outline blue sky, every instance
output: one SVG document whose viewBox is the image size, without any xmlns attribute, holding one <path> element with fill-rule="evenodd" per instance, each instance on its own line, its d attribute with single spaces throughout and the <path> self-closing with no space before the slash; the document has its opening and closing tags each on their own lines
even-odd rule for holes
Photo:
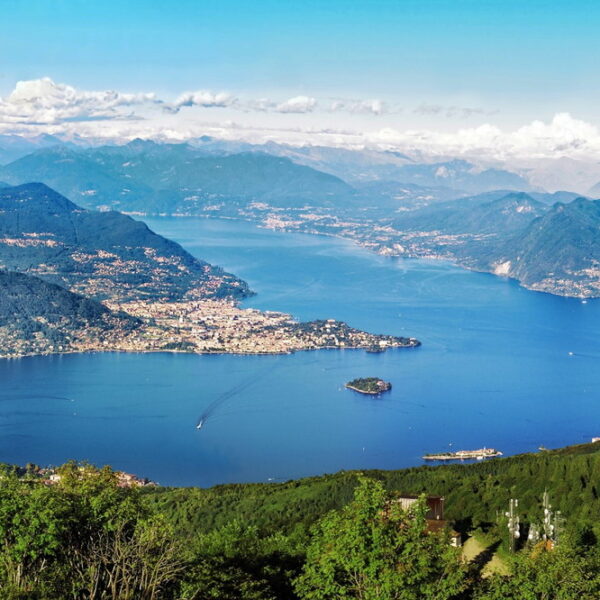
<svg viewBox="0 0 600 600">
<path fill-rule="evenodd" d="M 0 23 L 1 89 L 7 93 L 16 80 L 49 76 L 56 80 L 91 89 L 109 88 L 177 94 L 186 89 L 211 88 L 263 94 L 274 92 L 371 96 L 427 102 L 454 97 L 477 98 L 491 107 L 495 101 L 516 115 L 537 101 L 552 111 L 569 108 L 560 104 L 564 101 L 591 109 L 591 98 L 578 98 L 599 92 L 600 26 L 600 2 L 450 1 L 285 1 L 177 0 L 169 2 L 131 0 L 92 2 L 88 0 L 4 0 Z"/>
<path fill-rule="evenodd" d="M 116 90 L 129 93 L 152 92 L 165 101 L 176 99 L 182 92 L 201 90 L 230 93 L 254 102 L 268 97 L 274 104 L 296 96 L 315 98 L 322 108 L 325 102 L 377 99 L 386 103 L 392 114 L 375 123 L 373 114 L 338 115 L 339 127 L 363 129 L 380 127 L 430 127 L 442 132 L 487 124 L 514 129 L 537 119 L 548 121 L 561 112 L 594 124 L 600 117 L 596 96 L 600 91 L 600 43 L 600 3 L 585 0 L 548 2 L 500 0 L 395 0 L 347 1 L 281 0 L 173 0 L 167 3 L 154 0 L 3 0 L 0 22 L 0 96 L 8 96 L 17 81 L 45 78 L 83 90 Z M 255 115 L 258 125 L 279 127 L 283 117 Z M 205 118 L 231 120 L 233 113 L 220 109 Z M 313 113 L 314 127 L 332 120 L 327 114 L 319 120 Z M 307 127 L 305 116 L 297 116 L 293 126 Z M 248 125 L 248 118 L 238 115 L 237 119 Z"/>
</svg>

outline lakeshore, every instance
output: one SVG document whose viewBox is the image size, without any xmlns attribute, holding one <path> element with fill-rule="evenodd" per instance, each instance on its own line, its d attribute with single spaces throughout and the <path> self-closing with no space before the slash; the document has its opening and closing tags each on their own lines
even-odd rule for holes
<svg viewBox="0 0 600 600">
<path fill-rule="evenodd" d="M 332 319 L 319 319 L 302 323 L 289 314 L 275 311 L 240 307 L 236 301 L 210 299 L 179 302 L 135 301 L 124 302 L 104 301 L 105 306 L 117 313 L 121 313 L 138 318 L 141 325 L 134 328 L 100 331 L 96 328 L 72 332 L 68 339 L 60 345 L 36 335 L 29 340 L 16 335 L 5 327 L 0 327 L 0 358 L 21 358 L 25 356 L 87 352 L 182 352 L 200 354 L 288 354 L 299 351 L 325 349 L 358 349 L 383 351 L 393 348 L 414 348 L 420 345 L 420 341 L 412 337 L 374 334 L 351 327 L 347 323 Z"/>
<path fill-rule="evenodd" d="M 503 271 L 507 264 L 481 265 L 475 256 L 464 254 L 464 247 L 488 242 L 495 236 L 485 233 L 446 233 L 434 228 L 412 231 L 395 227 L 384 217 L 376 211 L 372 216 L 367 213 L 359 215 L 339 209 L 316 207 L 292 207 L 284 208 L 263 202 L 251 202 L 245 205 L 228 206 L 221 204 L 205 207 L 202 212 L 176 213 L 169 217 L 184 219 L 193 218 L 226 219 L 250 222 L 274 231 L 326 236 L 351 241 L 360 247 L 389 258 L 417 258 L 449 262 L 461 268 L 505 277 L 509 274 Z M 600 269 L 595 263 L 588 268 L 570 272 L 562 277 L 551 275 L 537 282 L 520 282 L 525 289 L 568 297 L 583 299 L 600 298 Z M 130 213 L 146 218 L 142 213 Z"/>
<path fill-rule="evenodd" d="M 155 219 L 148 223 L 155 230 L 181 243 L 186 249 L 242 277 L 257 294 L 239 303 L 239 309 L 276 310 L 306 321 L 329 315 L 362 330 L 418 337 L 424 345 L 414 351 L 392 348 L 379 354 L 340 350 L 319 350 L 276 355 L 196 354 L 185 352 L 108 352 L 48 355 L 0 362 L 0 418 L 3 428 L 0 444 L 3 460 L 15 464 L 61 464 L 74 456 L 148 477 L 162 485 L 208 485 L 232 482 L 282 480 L 344 469 L 393 469 L 422 465 L 425 453 L 442 449 L 496 447 L 506 456 L 585 441 L 598 434 L 593 425 L 600 417 L 596 363 L 600 354 L 600 304 L 529 292 L 508 281 L 430 261 L 386 259 L 335 238 L 269 231 L 246 223 L 201 219 Z M 345 391 L 343 383 L 370 372 L 396 385 L 378 401 Z M 195 428 L 199 416 L 211 402 L 224 396 L 228 398 L 198 432 Z M 564 397 L 570 398 L 566 419 Z"/>
</svg>

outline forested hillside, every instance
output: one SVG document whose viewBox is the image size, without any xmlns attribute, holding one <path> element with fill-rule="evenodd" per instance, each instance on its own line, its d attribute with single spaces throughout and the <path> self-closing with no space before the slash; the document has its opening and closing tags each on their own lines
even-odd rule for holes
<svg viewBox="0 0 600 600">
<path fill-rule="evenodd" d="M 599 502 L 600 443 L 493 460 L 480 464 L 414 468 L 400 471 L 347 472 L 278 484 L 227 485 L 205 490 L 193 488 L 174 489 L 123 487 L 114 471 L 71 463 L 59 468 L 51 481 L 34 464 L 22 469 L 4 466 L 0 480 L 0 594 L 4 598 L 57 600 L 74 599 L 255 600 L 333 600 L 356 598 L 372 600 L 539 600 L 595 600 L 600 592 Z M 503 545 L 504 574 L 482 579 L 482 567 L 490 557 L 484 553 L 468 564 L 461 559 L 461 550 L 450 547 L 447 532 L 428 529 L 423 500 L 405 510 L 394 500 L 398 493 L 445 494 L 447 518 L 466 535 L 474 531 Z M 549 493 L 554 508 L 563 510 L 564 522 L 554 541 L 527 542 L 529 524 L 541 521 L 543 490 Z M 505 509 L 509 498 L 518 498 L 522 534 L 514 554 L 507 554 Z"/>
<path fill-rule="evenodd" d="M 59 286 L 25 274 L 0 270 L 0 356 L 57 351 L 74 351 L 84 349 L 89 339 L 97 345 L 127 334 L 141 325 L 139 320 L 123 313 L 115 313 L 98 302 L 73 293 Z"/>
<path fill-rule="evenodd" d="M 556 203 L 547 213 L 532 221 L 527 228 L 505 242 L 497 254 L 496 263 L 505 265 L 506 273 L 532 288 L 541 291 L 560 292 L 566 295 L 600 296 L 600 201 L 579 198 L 568 204 Z"/>
<path fill-rule="evenodd" d="M 495 521 L 497 512 L 506 510 L 510 498 L 518 498 L 524 520 L 533 519 L 537 513 L 544 490 L 548 490 L 554 504 L 572 525 L 583 521 L 594 524 L 600 537 L 600 443 L 484 461 L 473 464 L 456 464 L 437 467 L 426 466 L 393 471 L 365 471 L 365 475 L 380 480 L 388 490 L 411 494 L 443 495 L 446 499 L 446 516 L 457 522 L 459 529 L 486 526 Z M 236 518 L 270 532 L 281 530 L 288 532 L 308 526 L 328 511 L 340 507 L 350 500 L 357 482 L 357 472 L 350 471 L 278 484 L 256 484 L 226 485 L 208 489 L 190 488 L 168 489 L 159 488 L 150 494 L 149 501 L 158 504 L 182 531 L 209 531 Z"/>
<path fill-rule="evenodd" d="M 143 223 L 116 212 L 97 212 L 83 209 L 43 184 L 32 183 L 0 190 L 0 268 L 28 273 L 98 300 L 110 299 L 121 301 L 144 299 L 169 299 L 223 297 L 236 298 L 248 293 L 246 284 L 235 277 L 192 256 L 178 244 L 154 233 Z"/>
</svg>

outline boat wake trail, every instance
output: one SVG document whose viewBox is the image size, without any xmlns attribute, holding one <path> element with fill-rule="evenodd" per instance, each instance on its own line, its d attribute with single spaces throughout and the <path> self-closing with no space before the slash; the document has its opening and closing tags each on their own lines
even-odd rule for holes
<svg viewBox="0 0 600 600">
<path fill-rule="evenodd" d="M 56 395 L 38 394 L 7 394 L 7 396 L 14 400 L 47 400 L 60 400 L 64 401 L 75 402 L 75 399 L 69 397 Z"/>
<path fill-rule="evenodd" d="M 196 425 L 196 429 L 200 429 L 206 424 L 207 420 L 213 416 L 216 411 L 228 401 L 255 384 L 262 380 L 267 374 L 272 373 L 276 370 L 281 363 L 281 358 L 275 364 L 267 368 L 256 371 L 236 385 L 221 394 L 206 407 L 199 417 Z"/>
</svg>

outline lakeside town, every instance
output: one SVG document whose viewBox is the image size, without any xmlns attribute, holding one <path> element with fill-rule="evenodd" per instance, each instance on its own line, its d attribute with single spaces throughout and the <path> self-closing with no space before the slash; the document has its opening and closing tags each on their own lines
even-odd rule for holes
<svg viewBox="0 0 600 600">
<path fill-rule="evenodd" d="M 420 345 L 419 339 L 375 334 L 353 328 L 343 322 L 332 319 L 303 322 L 296 321 L 290 314 L 241 307 L 233 300 L 207 299 L 178 302 L 145 301 L 141 300 L 122 303 L 107 300 L 104 304 L 116 314 L 125 314 L 139 319 L 137 326 L 101 328 L 95 327 L 73 330 L 59 344 L 40 334 L 26 338 L 7 327 L 0 327 L 0 358 L 15 358 L 36 354 L 112 351 L 135 352 L 171 352 L 257 354 L 285 354 L 303 350 L 330 349 L 359 349 L 383 351 L 389 348 L 413 348 Z"/>
<path fill-rule="evenodd" d="M 4 464 L 0 465 L 0 479 L 4 478 L 9 474 L 14 474 L 22 483 L 37 483 L 49 486 L 57 485 L 66 479 L 74 476 L 79 479 L 84 479 L 88 477 L 97 477 L 104 474 L 108 480 L 113 478 L 118 488 L 158 487 L 157 483 L 147 478 L 123 471 L 115 471 L 108 467 L 98 469 L 92 465 L 71 463 L 58 467 L 51 466 L 43 467 L 29 462 L 25 467 Z"/>
</svg>

